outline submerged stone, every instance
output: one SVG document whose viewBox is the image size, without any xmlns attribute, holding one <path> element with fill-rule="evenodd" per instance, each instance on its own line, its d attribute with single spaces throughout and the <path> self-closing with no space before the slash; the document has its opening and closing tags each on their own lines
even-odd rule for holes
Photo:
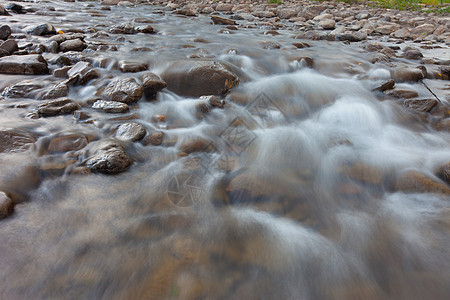
<svg viewBox="0 0 450 300">
<path fill-rule="evenodd" d="M 125 171 L 131 166 L 132 162 L 130 158 L 119 144 L 112 142 L 110 142 L 101 148 L 92 156 L 86 161 L 86 165 L 90 170 L 94 172 L 98 172 L 108 174 L 113 174 Z"/>
</svg>

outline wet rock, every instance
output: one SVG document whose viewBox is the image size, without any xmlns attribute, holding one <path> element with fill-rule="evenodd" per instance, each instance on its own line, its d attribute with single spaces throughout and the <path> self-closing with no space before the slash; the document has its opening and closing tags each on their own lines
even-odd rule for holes
<svg viewBox="0 0 450 300">
<path fill-rule="evenodd" d="M 438 101 L 434 99 L 418 99 L 414 100 L 405 100 L 403 104 L 404 107 L 418 112 L 428 112 L 435 107 L 438 103 Z"/>
<path fill-rule="evenodd" d="M 152 145 L 157 146 L 161 144 L 163 140 L 164 136 L 164 133 L 160 131 L 154 131 L 156 132 L 152 132 L 145 137 L 142 142 L 145 145 Z"/>
<path fill-rule="evenodd" d="M 28 150 L 36 141 L 36 137 L 28 131 L 21 129 L 12 129 L 10 130 L 0 130 L 0 153 L 22 152 Z"/>
<path fill-rule="evenodd" d="M 393 80 L 389 80 L 385 82 L 384 82 L 379 86 L 373 89 L 375 91 L 380 91 L 382 92 L 388 90 L 393 89 L 395 85 L 395 81 Z"/>
<path fill-rule="evenodd" d="M 2 5 L 0 5 L 0 15 L 7 16 L 9 16 L 10 15 Z"/>
<path fill-rule="evenodd" d="M 90 118 L 91 116 L 85 112 L 78 110 L 73 112 L 73 117 L 78 121 L 84 121 Z"/>
<path fill-rule="evenodd" d="M 59 44 L 55 41 L 51 41 L 45 45 L 46 51 L 46 52 L 51 53 L 58 53 L 59 48 Z"/>
<path fill-rule="evenodd" d="M 221 63 L 212 61 L 204 61 L 198 60 L 196 61 L 177 61 L 170 64 L 166 70 L 161 75 L 162 79 L 167 83 L 167 88 L 172 91 L 181 95 L 197 97 L 204 95 L 217 95 L 224 94 L 233 87 L 239 85 L 239 77 L 227 69 L 225 65 Z"/>
<path fill-rule="evenodd" d="M 126 141 L 131 141 L 133 142 L 141 140 L 146 134 L 146 131 L 144 127 L 140 124 L 133 122 L 129 123 L 127 123 L 123 124 L 118 127 L 116 132 L 115 135 L 118 139 Z"/>
<path fill-rule="evenodd" d="M 232 10 L 234 6 L 233 4 L 222 3 L 218 3 L 216 7 L 216 11 L 218 11 L 227 12 L 232 11 Z"/>
<path fill-rule="evenodd" d="M 417 92 L 413 90 L 401 89 L 396 89 L 392 90 L 386 91 L 386 94 L 393 97 L 398 98 L 408 99 L 418 97 L 418 93 Z"/>
<path fill-rule="evenodd" d="M 207 102 L 203 101 L 198 101 L 200 102 L 196 103 L 195 107 L 198 114 L 197 113 L 197 117 L 202 118 L 203 116 L 203 114 L 209 113 L 211 111 L 211 107 L 209 106 Z"/>
<path fill-rule="evenodd" d="M 0 28 L 0 39 L 3 40 L 7 40 L 9 36 L 10 36 L 12 31 L 11 32 L 11 28 L 7 25 L 1 25 Z"/>
<path fill-rule="evenodd" d="M 40 55 L 36 54 L 30 55 L 14 55 L 0 58 L 0 73 L 12 74 L 35 75 L 48 74 L 49 71 L 46 60 Z"/>
<path fill-rule="evenodd" d="M 48 99 L 55 99 L 67 96 L 69 91 L 69 90 L 68 86 L 64 83 L 59 83 L 54 86 L 49 90 L 43 94 L 41 98 L 45 100 Z"/>
<path fill-rule="evenodd" d="M 136 33 L 136 31 L 133 25 L 129 23 L 124 23 L 115 26 L 110 29 L 110 33 L 117 34 L 132 34 Z"/>
<path fill-rule="evenodd" d="M 48 151 L 53 154 L 56 153 L 63 153 L 71 151 L 76 151 L 81 149 L 85 147 L 88 143 L 86 136 L 79 134 L 70 134 L 68 135 L 60 136 L 52 139 L 48 145 Z"/>
<path fill-rule="evenodd" d="M 289 19 L 293 17 L 297 16 L 298 12 L 296 9 L 288 8 L 283 8 L 285 9 L 280 9 L 277 14 L 280 19 Z"/>
<path fill-rule="evenodd" d="M 200 99 L 208 103 L 213 107 L 222 108 L 224 108 L 225 104 L 225 101 L 220 99 L 217 97 L 213 95 L 208 95 L 210 96 L 201 96 Z"/>
<path fill-rule="evenodd" d="M 26 12 L 26 11 L 23 6 L 16 3 L 9 3 L 6 7 L 8 10 L 13 12 L 17 14 L 25 14 Z"/>
<path fill-rule="evenodd" d="M 8 56 L 11 54 L 9 52 L 0 48 L 0 57 Z"/>
<path fill-rule="evenodd" d="M 212 20 L 214 24 L 219 25 L 237 25 L 237 23 L 233 20 L 225 18 L 219 16 L 213 15 L 212 17 L 211 15 L 211 20 Z"/>
<path fill-rule="evenodd" d="M 80 39 L 70 39 L 72 40 L 67 40 L 63 42 L 59 45 L 60 50 L 64 52 L 73 51 L 82 51 L 87 48 L 87 45 Z"/>
<path fill-rule="evenodd" d="M 157 75 L 153 73 L 149 72 L 147 72 L 142 75 L 141 80 L 142 81 L 144 94 L 147 99 L 153 99 L 156 97 L 156 93 L 163 89 L 167 87 L 167 83 L 163 80 Z"/>
<path fill-rule="evenodd" d="M 151 25 L 148 25 L 144 26 L 140 26 L 136 28 L 138 32 L 144 33 L 147 34 L 155 34 L 156 32 L 152 26 Z"/>
<path fill-rule="evenodd" d="M 367 183 L 376 185 L 381 184 L 383 179 L 384 175 L 380 170 L 373 166 L 366 164 L 362 162 L 358 162 L 349 166 L 345 166 L 342 170 L 345 175 L 349 176 L 349 178 Z"/>
<path fill-rule="evenodd" d="M 0 48 L 6 51 L 10 54 L 12 54 L 17 51 L 19 50 L 17 42 L 15 40 L 11 40 L 11 39 L 9 40 L 4 41 L 6 42 L 1 43 Z"/>
<path fill-rule="evenodd" d="M 421 50 L 415 49 L 409 49 L 405 51 L 404 50 L 403 56 L 404 58 L 409 59 L 419 59 L 423 57 L 423 54 L 419 51 Z"/>
<path fill-rule="evenodd" d="M 98 100 L 93 104 L 92 108 L 96 109 L 101 110 L 107 113 L 124 113 L 129 111 L 129 107 L 127 104 L 115 101 Z"/>
<path fill-rule="evenodd" d="M 120 71 L 125 73 L 130 72 L 132 73 L 144 71 L 148 69 L 148 67 L 147 63 L 121 60 L 120 62 L 119 60 L 118 66 Z"/>
<path fill-rule="evenodd" d="M 437 193 L 441 194 L 450 195 L 450 188 L 444 184 L 419 172 L 415 171 L 407 171 L 397 177 L 395 181 L 393 186 L 394 190 L 401 191 L 407 193 Z"/>
<path fill-rule="evenodd" d="M 112 142 L 108 142 L 102 147 L 92 156 L 86 161 L 86 165 L 90 170 L 94 172 L 98 172 L 108 174 L 113 174 L 125 171 L 131 166 L 132 162 L 130 158 L 119 144 Z"/>
<path fill-rule="evenodd" d="M 173 12 L 173 14 L 175 14 L 191 17 L 197 16 L 196 12 L 194 10 L 188 9 L 179 9 Z"/>
<path fill-rule="evenodd" d="M 66 114 L 70 114 L 76 110 L 80 108 L 78 104 L 73 101 L 69 99 L 56 99 L 58 100 L 53 100 L 47 101 L 41 104 L 37 107 L 37 112 L 39 116 L 47 117 Z"/>
<path fill-rule="evenodd" d="M 143 93 L 143 86 L 138 83 L 135 78 L 130 77 L 128 78 L 116 78 L 111 81 L 102 92 L 102 96 L 107 100 L 122 102 L 128 104 L 136 102 L 142 97 Z"/>
<path fill-rule="evenodd" d="M 202 139 L 194 139 L 192 140 L 184 141 L 180 146 L 180 151 L 184 154 L 188 154 L 196 152 L 200 152 L 209 151 L 211 147 L 211 143 L 209 141 Z"/>
<path fill-rule="evenodd" d="M 39 36 L 52 35 L 56 34 L 56 31 L 53 25 L 48 23 L 44 23 L 46 24 L 41 24 L 36 26 L 32 26 L 25 28 L 25 29 L 28 34 L 35 35 Z"/>
<path fill-rule="evenodd" d="M 31 97 L 33 96 L 29 94 L 32 92 L 43 87 L 42 85 L 31 81 L 24 81 L 17 83 L 7 87 L 2 93 L 2 96 L 9 98 L 20 98 Z"/>
<path fill-rule="evenodd" d="M 279 43 L 271 41 L 264 41 L 259 43 L 264 49 L 280 49 L 281 47 L 281 45 Z"/>
<path fill-rule="evenodd" d="M 5 193 L 1 191 L 0 192 L 0 220 L 1 220 L 7 217 L 13 213 L 14 209 L 14 203 L 12 199 Z"/>
<path fill-rule="evenodd" d="M 445 182 L 450 185 L 450 162 L 449 162 L 444 165 L 441 166 L 438 170 L 436 175 Z"/>
<path fill-rule="evenodd" d="M 367 38 L 367 34 L 363 31 L 359 31 L 357 32 L 347 32 L 336 34 L 335 37 L 336 40 L 341 41 L 358 42 L 366 39 Z"/>
<path fill-rule="evenodd" d="M 68 76 L 68 71 L 73 67 L 69 66 L 67 66 L 53 70 L 53 74 L 51 74 L 55 77 L 63 78 Z"/>
<path fill-rule="evenodd" d="M 425 78 L 426 78 L 426 73 L 423 69 L 417 68 L 398 68 L 391 71 L 391 77 L 397 82 L 417 82 Z"/>
<path fill-rule="evenodd" d="M 293 43 L 293 47 L 294 45 L 295 47 L 300 49 L 304 48 L 308 48 L 311 46 L 308 43 L 304 42 L 300 42 L 298 43 Z"/>
<path fill-rule="evenodd" d="M 68 83 L 72 84 L 73 85 L 81 85 L 86 83 L 91 80 L 99 77 L 99 73 L 93 68 L 92 67 L 90 63 L 82 61 L 78 62 L 72 67 L 67 71 L 67 75 L 69 78 Z"/>
<path fill-rule="evenodd" d="M 327 30 L 331 30 L 335 28 L 336 22 L 332 19 L 328 19 L 324 20 L 320 22 L 319 23 L 319 27 L 320 25 L 323 29 Z"/>
</svg>

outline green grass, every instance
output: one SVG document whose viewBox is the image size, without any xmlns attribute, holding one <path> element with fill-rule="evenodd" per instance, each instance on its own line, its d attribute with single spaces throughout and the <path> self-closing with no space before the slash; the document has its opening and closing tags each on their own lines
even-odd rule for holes
<svg viewBox="0 0 450 300">
<path fill-rule="evenodd" d="M 271 4 L 283 4 L 283 1 L 279 0 L 268 0 L 268 3 Z"/>
<path fill-rule="evenodd" d="M 442 5 L 445 4 L 450 3 L 450 0 L 367 0 L 369 1 L 361 0 L 336 0 L 340 2 L 345 2 L 350 4 L 360 2 L 368 3 L 370 5 L 376 7 L 395 9 L 404 10 L 418 10 L 422 9 L 421 4 L 426 4 L 427 8 L 426 12 L 445 13 L 450 13 L 450 7 Z M 314 0 L 317 1 L 328 1 L 326 0 Z M 279 1 L 277 0 L 268 0 L 271 1 Z"/>
</svg>

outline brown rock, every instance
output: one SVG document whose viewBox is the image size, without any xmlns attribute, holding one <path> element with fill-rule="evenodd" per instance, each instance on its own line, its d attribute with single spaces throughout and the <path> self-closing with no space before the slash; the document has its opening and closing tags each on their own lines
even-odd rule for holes
<svg viewBox="0 0 450 300">
<path fill-rule="evenodd" d="M 224 108 L 225 104 L 225 100 L 222 100 L 217 97 L 213 95 L 208 95 L 210 96 L 201 96 L 200 99 L 209 103 L 212 107 L 223 108 Z"/>
<path fill-rule="evenodd" d="M 439 168 L 436 175 L 445 182 L 450 185 L 450 162 L 447 163 Z"/>
<path fill-rule="evenodd" d="M 441 194 L 450 195 L 450 188 L 446 185 L 432 179 L 423 174 L 416 171 L 407 171 L 397 177 L 394 183 L 394 190 L 402 191 L 408 193 L 437 193 Z"/>
<path fill-rule="evenodd" d="M 212 20 L 214 24 L 219 25 L 237 25 L 237 23 L 233 20 L 225 18 L 218 16 L 213 15 L 212 17 L 211 15 L 211 20 Z"/>
<path fill-rule="evenodd" d="M 69 90 L 68 86 L 64 83 L 60 83 L 54 86 L 49 90 L 42 95 L 42 99 L 54 99 L 64 97 L 68 95 Z"/>
<path fill-rule="evenodd" d="M 382 92 L 388 90 L 393 89 L 395 85 L 395 81 L 393 80 L 389 80 L 383 83 L 379 86 L 373 89 L 373 91 L 380 91 Z"/>
<path fill-rule="evenodd" d="M 143 93 L 143 86 L 137 83 L 137 81 L 132 77 L 125 78 L 119 77 L 121 78 L 116 78 L 111 81 L 107 86 L 102 93 L 102 96 L 106 99 L 111 101 L 115 101 L 122 102 L 128 104 L 136 102 L 142 97 Z"/>
<path fill-rule="evenodd" d="M 428 112 L 435 107 L 438 103 L 438 101 L 434 99 L 419 99 L 415 100 L 405 100 L 403 104 L 404 107 L 418 112 Z"/>
<path fill-rule="evenodd" d="M 51 153 L 62 153 L 70 151 L 74 151 L 79 150 L 85 147 L 88 143 L 88 142 L 85 135 L 80 134 L 71 134 L 67 135 L 61 136 L 55 138 L 51 140 L 48 146 L 48 151 Z"/>
<path fill-rule="evenodd" d="M 417 68 L 398 68 L 391 71 L 391 77 L 397 82 L 417 82 L 425 78 L 426 78 L 426 73 L 423 69 Z"/>
<path fill-rule="evenodd" d="M 156 146 L 161 144 L 163 140 L 164 136 L 164 133 L 160 131 L 155 131 L 146 136 L 142 142 L 144 145 L 148 145 L 150 144 Z"/>
<path fill-rule="evenodd" d="M 72 67 L 67 71 L 67 75 L 69 78 L 67 81 L 68 84 L 75 85 L 81 85 L 86 83 L 91 80 L 99 77 L 99 73 L 93 68 L 89 62 L 81 61 L 79 61 Z"/>
<path fill-rule="evenodd" d="M 0 40 L 7 40 L 8 38 L 11 34 L 11 28 L 7 25 L 5 24 L 0 26 Z M 2 8 L 0 4 L 0 6 L 0 16 L 1 14 L 1 10 Z"/>
<path fill-rule="evenodd" d="M 167 87 L 167 83 L 161 79 L 158 75 L 155 74 L 150 72 L 147 72 L 142 75 L 141 79 L 143 86 L 143 90 L 144 94 L 147 99 L 154 99 L 156 95 L 156 93 L 163 89 Z"/>
<path fill-rule="evenodd" d="M 116 132 L 115 135 L 118 139 L 126 141 L 131 141 L 133 142 L 141 140 L 146 134 L 146 131 L 144 127 L 140 124 L 133 122 L 129 123 L 127 123 L 123 124 L 118 127 Z"/>
<path fill-rule="evenodd" d="M 75 110 L 79 109 L 79 105 L 73 101 L 69 99 L 56 99 L 58 100 L 53 100 L 47 101 L 41 104 L 37 107 L 37 112 L 39 116 L 43 116 L 46 117 L 59 115 L 66 114 L 70 114 L 74 112 Z"/>
<path fill-rule="evenodd" d="M 392 89 L 394 90 L 390 90 L 386 91 L 386 94 L 393 97 L 397 98 L 401 98 L 406 99 L 418 97 L 418 93 L 417 92 L 413 90 L 397 89 Z"/>
<path fill-rule="evenodd" d="M 162 79 L 167 83 L 167 88 L 172 91 L 180 95 L 198 97 L 204 95 L 217 95 L 224 94 L 233 87 L 239 85 L 239 78 L 233 73 L 222 63 L 211 61 L 195 60 L 197 61 L 177 61 L 170 64 L 166 70 L 161 75 Z"/>
<path fill-rule="evenodd" d="M 30 146 L 36 142 L 36 137 L 29 132 L 25 130 L 21 129 L 12 129 L 10 130 L 0 130 L 0 153 L 23 152 L 30 148 Z"/>
<path fill-rule="evenodd" d="M 12 98 L 16 98 L 33 97 L 30 92 L 32 92 L 39 89 L 43 87 L 42 85 L 31 81 L 26 80 L 28 81 L 22 81 L 18 83 L 12 85 L 5 88 L 2 94 L 3 97 Z"/>
<path fill-rule="evenodd" d="M 19 50 L 17 42 L 15 40 L 9 39 L 11 40 L 6 40 L 5 42 L 1 43 L 0 48 L 1 49 L 6 51 L 10 54 L 12 54 L 17 51 Z"/>
<path fill-rule="evenodd" d="M 125 103 L 118 102 L 116 101 L 112 101 L 98 100 L 93 104 L 92 108 L 96 109 L 101 110 L 107 113 L 121 113 L 128 112 L 129 110 L 129 106 Z"/>
<path fill-rule="evenodd" d="M 144 71 L 148 69 L 148 67 L 147 63 L 140 62 L 136 62 L 121 60 L 123 61 L 119 61 L 118 67 L 119 65 L 119 70 L 124 73 L 132 73 Z"/>
<path fill-rule="evenodd" d="M 196 139 L 192 140 L 189 140 L 184 142 L 180 145 L 180 149 L 182 153 L 188 154 L 196 152 L 202 152 L 209 151 L 210 149 L 211 144 L 209 141 L 202 139 Z"/>
<path fill-rule="evenodd" d="M 60 50 L 64 52 L 71 51 L 82 51 L 87 48 L 87 45 L 80 39 L 70 39 L 72 40 L 67 40 L 63 42 L 59 45 Z"/>
<path fill-rule="evenodd" d="M 12 74 L 35 75 L 48 74 L 49 71 L 46 60 L 40 55 L 36 54 L 30 55 L 16 55 L 8 56 L 0 58 L 0 73 Z"/>
<path fill-rule="evenodd" d="M 108 174 L 113 174 L 125 171 L 131 166 L 132 162 L 129 156 L 125 152 L 123 148 L 119 144 L 112 142 L 107 142 L 92 156 L 86 161 L 86 165 L 90 170 L 94 172 L 98 172 Z"/>
<path fill-rule="evenodd" d="M 5 193 L 0 191 L 0 220 L 1 220 L 7 217 L 13 213 L 14 209 L 14 203 L 10 197 Z"/>
</svg>

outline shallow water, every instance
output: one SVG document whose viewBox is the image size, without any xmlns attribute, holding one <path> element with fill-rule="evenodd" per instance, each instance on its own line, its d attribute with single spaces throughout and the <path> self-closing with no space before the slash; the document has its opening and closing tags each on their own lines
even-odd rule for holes
<svg viewBox="0 0 450 300">
<path fill-rule="evenodd" d="M 281 29 L 278 36 L 263 35 L 264 28 L 229 30 L 229 34 L 219 33 L 221 26 L 211 25 L 207 15 L 192 19 L 162 13 L 159 7 L 111 7 L 111 11 L 100 11 L 98 4 L 49 2 L 60 15 L 48 17 L 28 15 L 0 18 L 0 23 L 17 19 L 16 27 L 48 20 L 59 30 L 94 28 L 105 31 L 114 24 L 140 17 L 152 18 L 157 35 L 114 35 L 110 38 L 85 38 L 89 41 L 117 44 L 118 51 L 86 51 L 97 67 L 107 58 L 107 68 L 98 68 L 102 76 L 85 86 L 70 89 L 69 98 L 84 104 L 106 81 L 106 75 L 121 76 L 113 64 L 122 58 L 149 62 L 151 72 L 160 74 L 170 61 L 184 59 L 193 54 L 228 62 L 239 75 L 242 82 L 227 95 L 227 106 L 199 118 L 196 108 L 197 99 L 182 97 L 164 89 L 153 102 L 141 101 L 131 107 L 131 114 L 149 130 L 161 129 L 165 134 L 163 146 L 144 146 L 139 143 L 120 143 L 135 162 L 130 169 L 118 175 L 71 175 L 74 153 L 48 153 L 46 146 L 55 136 L 78 132 L 89 137 L 90 144 L 77 153 L 79 163 L 104 139 L 114 139 L 113 131 L 124 120 L 113 120 L 120 115 L 101 114 L 86 106 L 81 109 L 92 115 L 93 123 L 78 123 L 70 116 L 30 119 L 24 117 L 39 100 L 25 99 L 0 101 L 0 129 L 20 128 L 29 130 L 39 137 L 35 145 L 25 153 L 0 153 L 0 190 L 6 189 L 21 200 L 12 216 L 0 222 L 0 299 L 392 299 L 448 299 L 450 295 L 450 205 L 447 196 L 429 193 L 410 194 L 393 190 L 393 179 L 403 171 L 418 170 L 437 181 L 435 170 L 450 160 L 450 134 L 444 131 L 437 131 L 401 106 L 401 102 L 370 92 L 389 75 L 386 65 L 368 63 L 369 54 L 356 44 L 346 45 L 338 42 L 308 41 L 310 48 L 300 49 L 291 46 L 295 32 Z M 214 150 L 179 157 L 179 145 L 194 138 L 206 139 Z M 445 105 L 449 98 L 447 81 L 425 80 Z M 0 75 L 1 89 L 15 82 L 37 77 Z M 432 97 L 422 84 L 404 84 L 418 91 L 420 97 Z M 282 49 L 263 49 L 259 42 L 277 41 Z M 313 57 L 314 69 L 309 69 L 299 57 Z M 159 114 L 166 115 L 166 124 L 156 123 L 152 117 Z M 450 59 L 441 52 L 429 52 L 441 60 Z M 39 76 L 38 81 L 57 82 L 50 76 Z M 135 47 L 149 47 L 149 52 L 131 52 Z M 91 17 L 91 10 L 97 10 L 105 17 Z M 398 66 L 411 64 L 398 58 Z M 198 37 L 209 42 L 193 42 Z"/>
</svg>

